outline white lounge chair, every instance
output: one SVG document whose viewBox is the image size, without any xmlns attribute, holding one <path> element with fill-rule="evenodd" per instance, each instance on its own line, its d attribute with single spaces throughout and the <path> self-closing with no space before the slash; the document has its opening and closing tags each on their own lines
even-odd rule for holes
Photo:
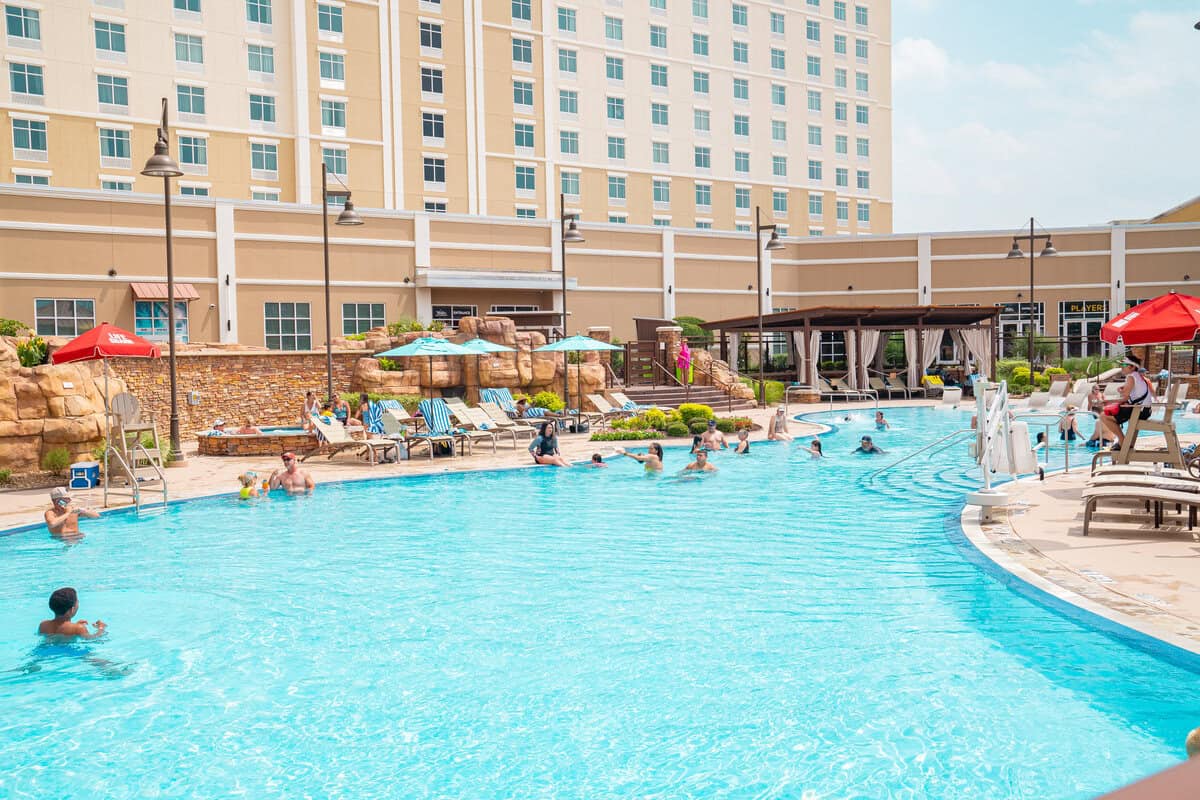
<svg viewBox="0 0 1200 800">
<path fill-rule="evenodd" d="M 315 455 L 326 453 L 329 460 L 345 450 L 354 450 L 358 456 L 366 456 L 371 464 L 377 464 L 382 456 L 386 456 L 387 452 L 396 448 L 396 442 L 389 439 L 368 439 L 360 440 L 354 439 L 339 421 L 330 417 L 322 417 L 318 415 L 312 415 L 312 424 L 320 442 L 317 448 L 301 457 L 302 462 Z"/>
</svg>

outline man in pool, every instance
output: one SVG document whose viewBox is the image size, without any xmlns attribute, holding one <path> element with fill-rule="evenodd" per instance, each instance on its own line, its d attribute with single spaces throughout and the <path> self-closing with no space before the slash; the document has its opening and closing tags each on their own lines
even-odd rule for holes
<svg viewBox="0 0 1200 800">
<path fill-rule="evenodd" d="M 39 634 L 61 641 L 77 638 L 92 639 L 102 636 L 106 631 L 106 625 L 98 619 L 93 626 L 94 630 L 89 629 L 89 623 L 85 620 L 73 621 L 73 617 L 78 611 L 78 600 L 76 590 L 70 587 L 64 587 L 54 591 L 49 600 L 49 607 L 55 615 L 53 619 L 41 621 L 38 630 Z"/>
<path fill-rule="evenodd" d="M 55 487 L 50 493 L 52 507 L 45 512 L 44 517 L 48 529 L 52 536 L 67 539 L 81 538 L 77 519 L 81 516 L 94 519 L 100 516 L 98 512 L 90 508 L 77 508 L 72 505 L 72 499 L 63 487 Z"/>
<path fill-rule="evenodd" d="M 726 449 L 728 446 L 722 432 L 717 429 L 717 424 L 715 419 L 709 419 L 707 429 L 701 436 L 701 444 L 713 452 L 719 449 Z"/>
<path fill-rule="evenodd" d="M 687 465 L 684 471 L 716 472 L 719 469 L 714 465 L 708 462 L 708 452 L 702 449 L 695 453 L 695 461 Z"/>
<path fill-rule="evenodd" d="M 304 494 L 311 493 L 315 487 L 315 483 L 310 473 L 306 470 L 299 467 L 295 454 L 291 452 L 282 454 L 283 467 L 275 471 L 270 478 L 269 485 L 270 489 L 282 488 L 289 494 Z"/>
<path fill-rule="evenodd" d="M 883 454 L 886 452 L 874 444 L 870 436 L 864 435 L 861 439 L 859 447 L 854 450 L 855 453 L 868 454 Z"/>
</svg>

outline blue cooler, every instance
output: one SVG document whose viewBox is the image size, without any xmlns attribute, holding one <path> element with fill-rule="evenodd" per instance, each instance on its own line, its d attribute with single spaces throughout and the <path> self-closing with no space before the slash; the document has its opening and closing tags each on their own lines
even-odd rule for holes
<svg viewBox="0 0 1200 800">
<path fill-rule="evenodd" d="M 74 489 L 90 489 L 96 487 L 99 481 L 99 463 L 95 461 L 83 461 L 72 464 L 70 470 L 70 479 L 69 488 Z"/>
</svg>

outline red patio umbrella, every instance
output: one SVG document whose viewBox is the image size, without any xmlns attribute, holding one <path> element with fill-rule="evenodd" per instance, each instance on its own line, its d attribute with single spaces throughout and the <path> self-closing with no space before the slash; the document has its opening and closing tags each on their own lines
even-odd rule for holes
<svg viewBox="0 0 1200 800">
<path fill-rule="evenodd" d="M 1101 330 L 1101 339 L 1107 343 L 1126 346 L 1171 344 L 1191 342 L 1200 328 L 1200 298 L 1172 292 L 1142 303 L 1118 315 L 1105 324 Z"/>
</svg>

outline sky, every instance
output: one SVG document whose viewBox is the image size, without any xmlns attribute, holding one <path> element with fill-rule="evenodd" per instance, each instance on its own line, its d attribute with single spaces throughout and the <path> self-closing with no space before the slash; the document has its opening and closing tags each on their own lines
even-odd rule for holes
<svg viewBox="0 0 1200 800">
<path fill-rule="evenodd" d="M 1151 217 L 1200 194 L 1200 32 L 1192 28 L 1200 18 L 1199 0 L 893 0 L 893 108 L 894 228 L 896 232 L 1007 229 L 1026 224 L 1032 215 L 1045 227 L 1103 224 L 1112 220 Z"/>
</svg>

